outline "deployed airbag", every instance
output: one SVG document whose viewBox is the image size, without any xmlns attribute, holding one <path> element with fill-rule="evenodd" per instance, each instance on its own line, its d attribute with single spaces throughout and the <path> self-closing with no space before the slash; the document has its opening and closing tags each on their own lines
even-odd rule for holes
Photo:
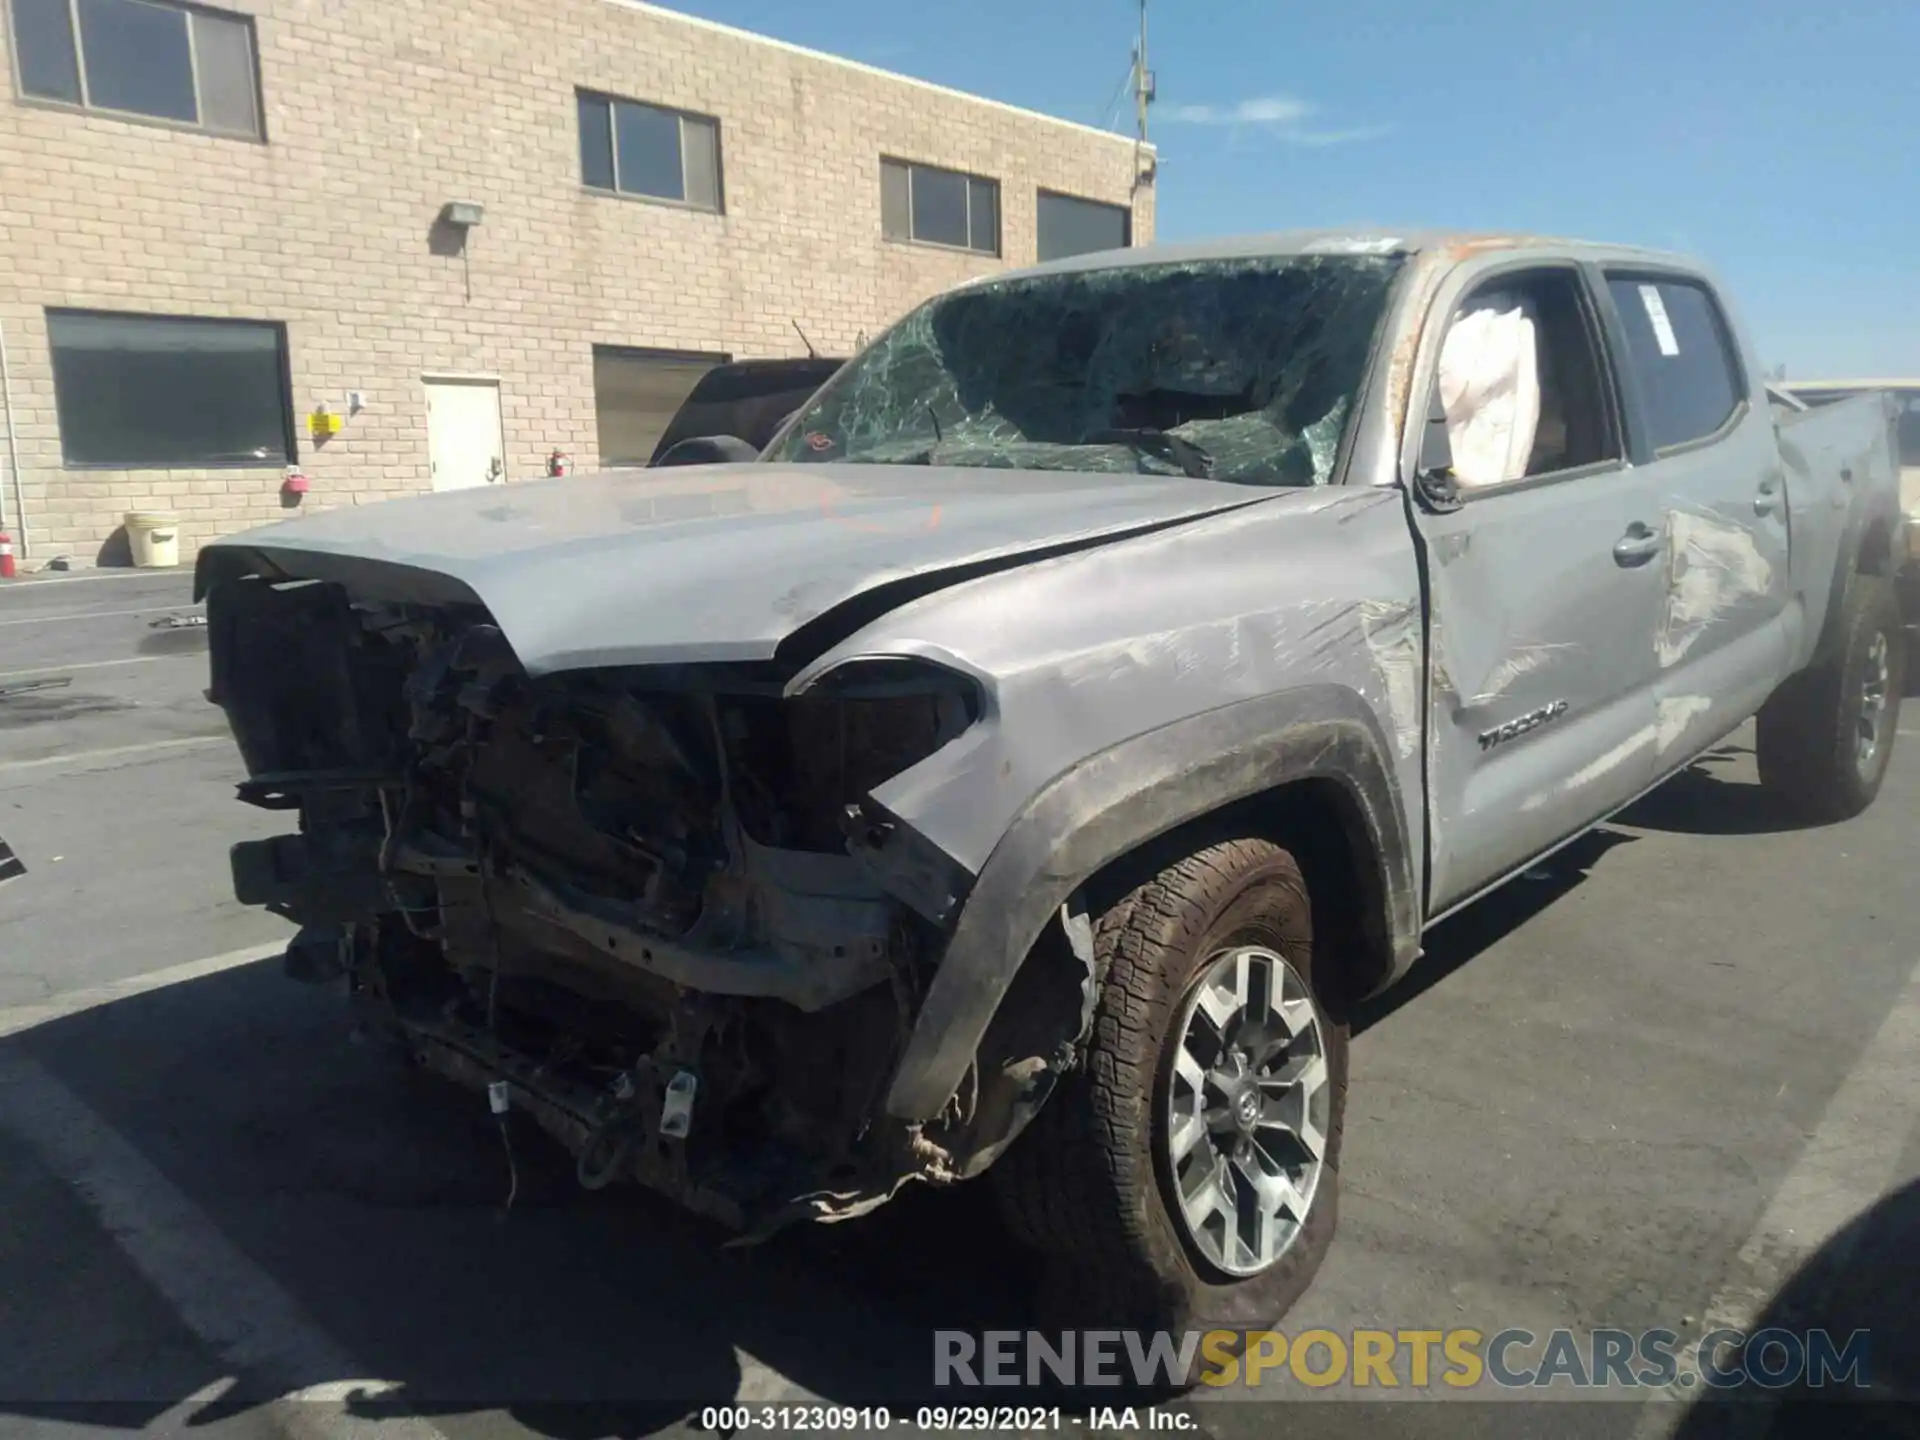
<svg viewBox="0 0 1920 1440">
<path fill-rule="evenodd" d="M 1455 320 L 1444 343 L 1440 364 L 1440 385 L 1456 479 L 1462 486 L 1484 486 L 1524 477 L 1534 445 L 1541 409 L 1536 326 L 1528 300 L 1495 294 L 1481 298 Z"/>
</svg>

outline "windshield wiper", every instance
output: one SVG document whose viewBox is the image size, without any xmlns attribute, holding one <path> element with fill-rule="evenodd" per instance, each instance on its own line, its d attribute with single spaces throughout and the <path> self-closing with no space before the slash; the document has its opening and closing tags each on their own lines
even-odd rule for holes
<svg viewBox="0 0 1920 1440">
<path fill-rule="evenodd" d="M 1103 430 L 1087 434 L 1079 444 L 1119 444 L 1129 446 L 1142 454 L 1174 464 L 1189 478 L 1212 478 L 1214 460 L 1205 449 L 1183 437 L 1155 427 L 1134 427 Z"/>
</svg>

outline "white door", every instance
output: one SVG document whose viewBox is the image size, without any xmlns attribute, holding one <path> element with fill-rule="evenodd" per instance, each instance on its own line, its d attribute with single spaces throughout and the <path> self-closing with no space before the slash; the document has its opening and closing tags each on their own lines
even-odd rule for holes
<svg viewBox="0 0 1920 1440">
<path fill-rule="evenodd" d="M 425 381 L 432 488 L 436 491 L 464 488 L 502 480 L 505 474 L 499 383 L 488 380 L 429 379 Z"/>
</svg>

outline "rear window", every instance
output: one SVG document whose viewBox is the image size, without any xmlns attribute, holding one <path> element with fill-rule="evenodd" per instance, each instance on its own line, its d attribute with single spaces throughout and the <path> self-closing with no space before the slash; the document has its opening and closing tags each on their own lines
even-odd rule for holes
<svg viewBox="0 0 1920 1440">
<path fill-rule="evenodd" d="M 1901 466 L 1907 468 L 1920 468 L 1920 388 L 1894 391 L 1899 413 L 1896 430 Z"/>
<path fill-rule="evenodd" d="M 1900 387 L 1883 392 L 1894 396 L 1896 415 L 1896 438 L 1900 465 L 1904 468 L 1920 468 L 1920 387 Z M 1799 399 L 1814 407 L 1822 407 L 1876 391 L 1858 388 L 1819 387 L 1791 390 Z"/>
<path fill-rule="evenodd" d="M 839 359 L 811 357 L 803 359 L 745 363 L 720 367 L 706 374 L 695 386 L 660 437 L 650 463 L 656 463 L 675 445 L 687 438 L 729 435 L 762 449 L 773 439 L 783 421 L 801 407 L 843 364 Z"/>
<path fill-rule="evenodd" d="M 1609 288 L 1627 337 L 1627 363 L 1638 376 L 1652 448 L 1662 450 L 1710 437 L 1726 424 L 1750 388 L 1735 356 L 1726 325 L 1715 300 L 1703 285 L 1669 277 L 1610 275 Z"/>
</svg>

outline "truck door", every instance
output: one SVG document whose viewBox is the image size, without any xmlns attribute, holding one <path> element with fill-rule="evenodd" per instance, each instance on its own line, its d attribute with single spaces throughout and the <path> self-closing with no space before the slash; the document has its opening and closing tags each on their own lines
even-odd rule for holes
<svg viewBox="0 0 1920 1440">
<path fill-rule="evenodd" d="M 1605 359 L 1598 296 L 1587 273 L 1575 265 L 1481 264 L 1463 267 L 1442 290 L 1433 313 L 1446 323 L 1440 343 L 1425 346 L 1414 396 L 1427 395 L 1423 436 L 1410 444 L 1414 523 L 1424 548 L 1431 610 L 1427 774 L 1431 842 L 1429 916 L 1462 902 L 1632 798 L 1652 780 L 1654 641 L 1662 597 L 1660 508 L 1653 480 L 1626 464 L 1621 413 Z"/>
<path fill-rule="evenodd" d="M 1789 505 L 1793 500 L 1770 407 L 1710 286 L 1697 276 L 1654 269 L 1608 267 L 1604 274 L 1609 337 L 1625 411 L 1629 456 L 1655 482 L 1664 551 L 1656 567 L 1664 586 L 1654 644 L 1660 672 L 1655 691 L 1656 777 L 1680 768 L 1751 715 L 1788 671 L 1804 617 L 1803 607 L 1790 604 Z"/>
</svg>

